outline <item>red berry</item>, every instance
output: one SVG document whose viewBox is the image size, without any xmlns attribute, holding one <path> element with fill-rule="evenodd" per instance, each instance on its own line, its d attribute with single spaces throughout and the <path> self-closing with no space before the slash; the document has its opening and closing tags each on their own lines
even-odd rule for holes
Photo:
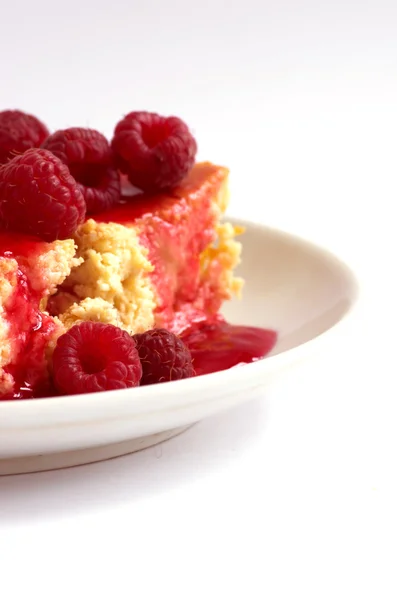
<svg viewBox="0 0 397 600">
<path fill-rule="evenodd" d="M 183 121 L 176 117 L 163 117 L 155 113 L 143 112 L 131 112 L 117 124 L 112 142 L 112 146 L 116 154 L 119 168 L 123 173 L 127 174 L 131 183 L 135 186 L 147 192 L 153 192 L 177 185 L 189 172 L 194 164 L 197 147 L 196 141 Z"/>
<path fill-rule="evenodd" d="M 142 372 L 141 385 L 151 384 L 174 380 L 182 379 L 191 377 L 195 375 L 193 367 L 191 355 L 189 350 L 182 340 L 168 330 L 158 328 L 143 333 L 133 335 L 142 365 Z"/>
<path fill-rule="evenodd" d="M 49 134 L 47 127 L 35 117 L 18 110 L 6 110 L 0 112 L 0 164 L 5 163 L 16 155 L 20 154 L 33 147 L 39 147 Z"/>
<path fill-rule="evenodd" d="M 106 210 L 112 207 L 120 199 L 120 178 L 114 163 L 114 154 L 106 138 L 99 132 L 93 129 L 77 128 L 70 128 L 57 131 L 48 137 L 42 147 L 52 152 L 69 167 L 71 174 L 76 180 L 85 198 L 88 214 Z"/>
<path fill-rule="evenodd" d="M 115 326 L 101 323 L 86 321 L 73 326 L 70 330 L 59 338 L 53 356 L 53 372 L 54 384 L 58 391 L 64 394 L 75 394 L 133 387 L 138 386 L 142 372 L 141 365 L 135 343 L 128 333 Z"/>
<path fill-rule="evenodd" d="M 1 167 L 0 172 L 0 227 L 40 237 L 44 240 L 50 242 L 56 239 L 64 239 L 72 237 L 78 225 L 84 221 L 86 208 L 83 196 L 68 168 L 50 152 L 42 149 L 30 149 L 21 155 L 17 156 Z"/>
</svg>

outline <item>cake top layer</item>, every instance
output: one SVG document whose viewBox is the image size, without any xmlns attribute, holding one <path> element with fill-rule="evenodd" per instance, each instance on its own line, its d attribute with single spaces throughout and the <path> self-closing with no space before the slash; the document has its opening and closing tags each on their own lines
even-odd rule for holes
<svg viewBox="0 0 397 600">
<path fill-rule="evenodd" d="M 141 193 L 132 195 L 123 194 L 119 205 L 110 210 L 94 215 L 93 218 L 98 222 L 128 224 L 150 215 L 164 218 L 170 210 L 174 215 L 178 210 L 177 198 L 188 202 L 199 201 L 210 198 L 217 198 L 228 177 L 229 169 L 206 162 L 196 164 L 186 178 L 177 186 L 170 191 L 153 195 Z M 220 209 L 222 213 L 226 209 L 227 198 L 219 198 L 221 204 Z"/>
</svg>

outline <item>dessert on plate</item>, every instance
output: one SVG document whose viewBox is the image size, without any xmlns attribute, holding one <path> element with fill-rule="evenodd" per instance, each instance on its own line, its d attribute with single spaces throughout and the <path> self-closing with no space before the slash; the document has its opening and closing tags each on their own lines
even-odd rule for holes
<svg viewBox="0 0 397 600">
<path fill-rule="evenodd" d="M 235 238 L 243 230 L 221 220 L 228 203 L 228 169 L 209 163 L 195 163 L 197 145 L 189 129 L 180 119 L 143 112 L 131 112 L 117 124 L 111 145 L 101 133 L 91 129 L 71 128 L 51 134 L 36 118 L 16 110 L 0 112 L 0 224 L 0 399 L 18 399 L 130 387 L 196 375 L 250 361 L 265 355 L 275 343 L 276 333 L 228 326 L 219 317 L 222 302 L 240 293 L 242 282 L 233 272 L 240 259 L 241 245 Z"/>
</svg>

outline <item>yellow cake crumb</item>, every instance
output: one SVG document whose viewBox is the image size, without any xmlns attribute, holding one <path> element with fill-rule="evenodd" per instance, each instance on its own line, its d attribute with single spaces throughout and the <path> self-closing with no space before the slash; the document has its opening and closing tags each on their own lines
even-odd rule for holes
<svg viewBox="0 0 397 600">
<path fill-rule="evenodd" d="M 62 322 L 70 324 L 74 320 L 90 320 L 90 315 L 95 314 L 95 319 L 106 323 L 113 322 L 133 333 L 147 330 L 153 326 L 153 312 L 155 308 L 154 293 L 148 275 L 154 269 L 147 258 L 147 251 L 140 243 L 134 227 L 128 227 L 115 223 L 101 223 L 89 218 L 78 230 L 75 238 L 78 258 L 83 259 L 83 263 L 72 271 L 65 283 L 77 299 L 77 303 L 82 300 L 87 300 L 80 312 L 74 304 L 59 316 Z M 102 303 L 89 303 L 89 299 L 102 299 Z"/>
<path fill-rule="evenodd" d="M 12 376 L 4 372 L 4 367 L 10 363 L 12 351 L 12 346 L 10 336 L 10 325 L 8 321 L 5 307 L 11 296 L 16 285 L 18 264 L 16 260 L 12 258 L 1 257 L 0 260 L 0 394 L 6 393 L 12 388 L 13 382 Z"/>
<path fill-rule="evenodd" d="M 218 293 L 224 300 L 229 299 L 234 295 L 240 296 L 243 283 L 243 279 L 234 276 L 234 269 L 240 263 L 241 251 L 242 247 L 241 243 L 235 240 L 235 236 L 240 235 L 244 232 L 244 228 L 227 223 L 218 223 L 216 228 L 217 238 L 216 242 L 205 249 L 200 256 L 200 276 L 203 281 L 211 279 L 210 271 L 215 270 L 219 275 L 213 278 L 216 282 Z"/>
<path fill-rule="evenodd" d="M 30 272 L 28 275 L 30 283 L 33 289 L 41 290 L 45 288 L 45 295 L 50 295 L 54 294 L 58 286 L 62 284 L 71 271 L 82 263 L 82 259 L 75 256 L 76 246 L 73 239 L 68 239 L 64 240 L 57 240 L 48 245 L 46 251 L 37 256 L 27 257 L 27 264 Z"/>
<path fill-rule="evenodd" d="M 62 322 L 67 329 L 79 322 L 88 320 L 91 321 L 100 322 L 117 326 L 122 327 L 123 325 L 120 318 L 120 314 L 114 306 L 102 298 L 92 298 L 88 297 L 77 303 L 73 303 L 62 315 Z"/>
</svg>

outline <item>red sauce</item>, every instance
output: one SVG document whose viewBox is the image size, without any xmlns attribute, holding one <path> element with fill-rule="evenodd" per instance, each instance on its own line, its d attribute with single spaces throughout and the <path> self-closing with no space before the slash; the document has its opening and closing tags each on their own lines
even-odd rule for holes
<svg viewBox="0 0 397 600">
<path fill-rule="evenodd" d="M 150 214 L 161 208 L 162 204 L 171 198 L 164 196 L 149 196 L 142 193 L 137 193 L 132 197 L 124 194 L 121 198 L 120 203 L 113 208 L 107 211 L 93 215 L 92 217 L 98 222 L 103 222 L 107 223 L 112 222 L 122 224 L 126 224 L 131 223 Z"/>
<path fill-rule="evenodd" d="M 183 333 L 181 337 L 190 350 L 192 355 L 194 367 L 197 375 L 206 374 L 228 369 L 238 365 L 251 363 L 265 357 L 274 347 L 277 341 L 277 333 L 271 330 L 254 327 L 233 325 L 223 321 L 212 323 L 205 322 L 197 325 Z"/>
<path fill-rule="evenodd" d="M 44 242 L 39 238 L 13 232 L 3 231 L 0 234 L 0 255 L 8 258 L 17 257 L 30 257 L 35 254 L 39 253 L 43 246 Z"/>
</svg>

